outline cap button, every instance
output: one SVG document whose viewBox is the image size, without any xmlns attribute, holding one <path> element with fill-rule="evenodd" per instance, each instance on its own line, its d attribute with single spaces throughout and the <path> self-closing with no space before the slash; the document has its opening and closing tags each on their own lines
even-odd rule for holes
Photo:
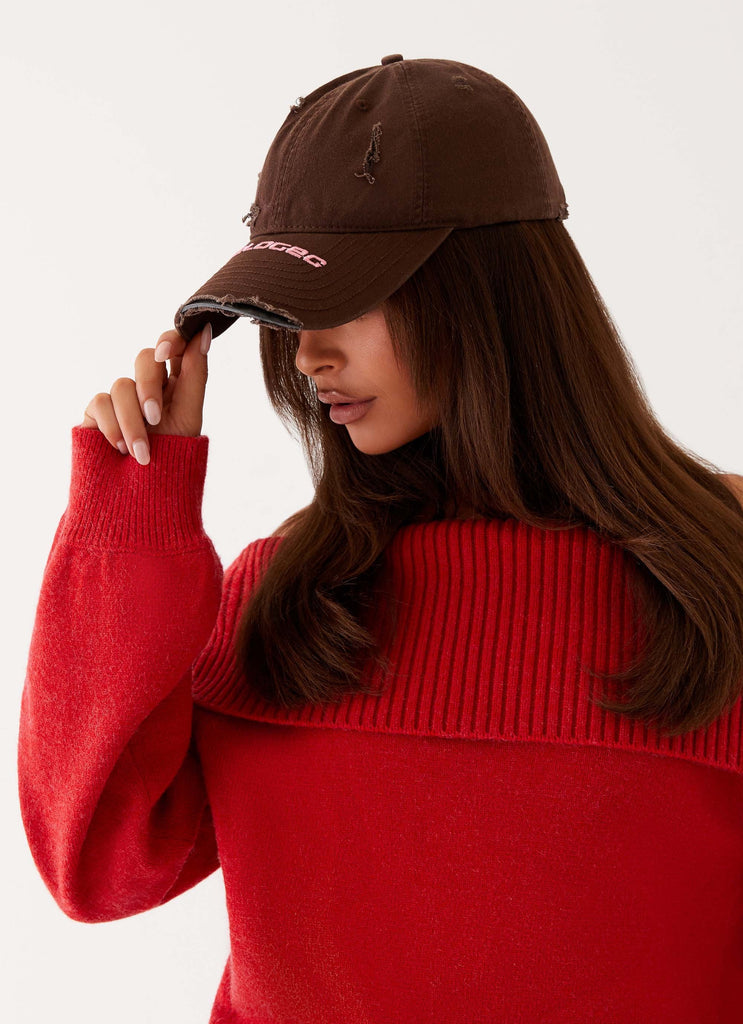
<svg viewBox="0 0 743 1024">
<path fill-rule="evenodd" d="M 385 56 L 381 59 L 381 64 L 384 65 L 403 60 L 402 54 L 393 54 Z"/>
</svg>

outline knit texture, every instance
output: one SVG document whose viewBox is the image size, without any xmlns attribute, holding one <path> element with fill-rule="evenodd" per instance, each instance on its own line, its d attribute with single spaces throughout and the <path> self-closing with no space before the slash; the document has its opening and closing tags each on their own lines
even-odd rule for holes
<svg viewBox="0 0 743 1024">
<path fill-rule="evenodd" d="M 362 679 L 380 695 L 351 694 L 338 704 L 285 710 L 262 699 L 235 659 L 232 643 L 240 612 L 282 539 L 255 540 L 224 570 L 200 518 L 209 439 L 152 434 L 149 466 L 119 454 L 96 429 L 74 427 L 70 494 L 45 567 L 23 688 L 18 743 L 19 798 L 30 849 L 48 890 L 66 915 L 83 922 L 115 920 L 158 907 L 222 868 L 232 944 L 208 1024 L 490 1024 L 494 1022 L 738 1024 L 743 1006 L 743 779 L 740 702 L 707 729 L 671 739 L 590 703 L 603 685 L 585 670 L 619 670 L 644 642 L 631 588 L 633 557 L 586 526 L 548 532 L 511 519 L 413 524 L 400 528 L 384 554 L 399 622 L 387 649 L 389 677 L 370 662 Z"/>
</svg>

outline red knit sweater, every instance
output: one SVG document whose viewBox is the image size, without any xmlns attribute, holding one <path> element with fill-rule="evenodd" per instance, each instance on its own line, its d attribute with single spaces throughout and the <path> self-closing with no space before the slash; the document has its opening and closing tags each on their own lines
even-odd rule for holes
<svg viewBox="0 0 743 1024">
<path fill-rule="evenodd" d="M 621 668 L 621 643 L 637 641 L 628 578 L 633 564 L 624 551 L 583 526 L 563 532 L 542 531 L 515 520 L 415 523 L 399 530 L 386 552 L 400 605 L 397 633 L 388 650 L 395 672 L 382 697 L 354 694 L 339 705 L 281 711 L 262 700 L 239 671 L 229 644 L 241 607 L 281 538 L 251 542 L 225 572 L 200 519 L 209 438 L 152 435 L 148 467 L 114 450 L 98 430 L 74 427 L 70 495 L 45 568 L 23 693 L 18 754 L 21 811 L 34 861 L 59 907 L 75 921 L 100 922 L 133 915 L 167 902 L 222 867 L 232 944 L 209 1024 L 536 1024 L 687 1024 L 738 1024 L 743 1018 L 743 798 L 740 706 L 703 732 L 669 739 L 589 704 L 592 682 L 579 662 L 607 671 Z M 370 669 L 364 681 L 379 689 L 383 681 Z"/>
</svg>

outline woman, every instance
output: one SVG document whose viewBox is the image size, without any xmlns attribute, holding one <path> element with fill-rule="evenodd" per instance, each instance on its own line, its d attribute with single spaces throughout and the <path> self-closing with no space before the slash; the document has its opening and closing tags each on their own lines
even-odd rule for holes
<svg viewBox="0 0 743 1024">
<path fill-rule="evenodd" d="M 47 886 L 66 915 L 87 922 L 118 919 L 162 905 L 222 867 L 232 942 L 210 1023 L 412 1021 L 738 1021 L 743 998 L 739 940 L 742 915 L 743 797 L 740 694 L 743 665 L 743 516 L 731 480 L 669 439 L 654 417 L 613 322 L 563 224 L 568 208 L 543 136 L 525 105 L 502 83 L 468 64 L 393 56 L 335 79 L 294 103 L 266 158 L 250 215 L 251 241 L 178 310 L 175 327 L 137 355 L 134 373 L 93 398 L 72 434 L 72 490 L 45 569 L 30 652 L 19 735 L 20 797 L 30 847 Z M 314 499 L 270 536 L 251 542 L 224 572 L 199 515 L 209 441 L 201 432 L 210 340 L 242 315 L 258 321 L 264 380 L 275 411 L 298 431 L 313 472 Z"/>
</svg>

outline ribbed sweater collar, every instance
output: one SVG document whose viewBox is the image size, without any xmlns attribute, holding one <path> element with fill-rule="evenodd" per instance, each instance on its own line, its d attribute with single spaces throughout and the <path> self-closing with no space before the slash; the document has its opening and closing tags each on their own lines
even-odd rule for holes
<svg viewBox="0 0 743 1024">
<path fill-rule="evenodd" d="M 260 539 L 246 549 L 243 570 L 228 581 L 227 604 L 209 644 L 194 667 L 194 700 L 202 707 L 243 718 L 300 725 L 470 739 L 526 740 L 600 746 L 667 754 L 741 771 L 741 702 L 709 728 L 677 737 L 661 737 L 652 728 L 594 706 L 588 694 L 599 695 L 604 683 L 591 677 L 583 666 L 612 673 L 626 666 L 644 639 L 631 586 L 632 573 L 637 571 L 633 555 L 582 524 L 565 530 L 544 530 L 514 519 L 499 520 L 447 520 L 407 525 L 398 530 L 385 552 L 391 590 L 399 604 L 395 636 L 385 652 L 390 659 L 392 678 L 370 664 L 361 683 L 382 695 L 350 694 L 340 704 L 284 709 L 269 703 L 253 690 L 236 663 L 231 642 L 240 604 L 265 569 L 280 538 Z"/>
</svg>

